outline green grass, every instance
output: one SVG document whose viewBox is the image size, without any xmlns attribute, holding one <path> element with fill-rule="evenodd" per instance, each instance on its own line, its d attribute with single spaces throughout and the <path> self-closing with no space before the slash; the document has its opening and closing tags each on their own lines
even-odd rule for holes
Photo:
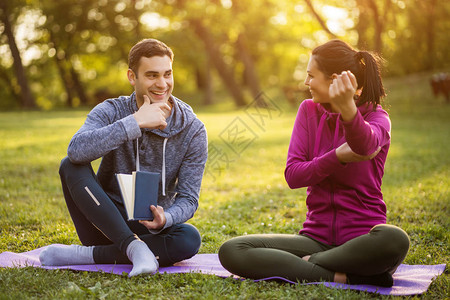
<svg viewBox="0 0 450 300">
<path fill-rule="evenodd" d="M 290 133 L 295 116 L 296 108 L 283 107 L 281 112 L 273 115 L 259 128 L 243 110 L 214 113 L 211 109 L 198 111 L 198 115 L 207 125 L 210 145 L 222 153 L 221 160 L 213 159 L 212 153 L 203 183 L 199 210 L 191 221 L 202 233 L 203 241 L 200 253 L 216 253 L 222 242 L 237 235 L 256 233 L 296 233 L 305 219 L 305 189 L 291 191 L 285 182 L 283 173 Z M 388 208 L 388 222 L 404 228 L 411 237 L 411 248 L 405 260 L 406 264 L 448 264 L 450 256 L 450 178 L 450 105 L 432 98 L 426 74 L 387 81 L 389 110 L 393 125 L 392 144 L 385 171 L 383 190 Z M 87 111 L 54 111 L 50 112 L 9 112 L 0 114 L 0 251 L 22 252 L 53 243 L 80 243 L 64 203 L 58 175 L 59 162 L 65 155 L 69 140 L 84 120 Z M 257 283 L 196 274 L 157 275 L 132 278 L 117 275 L 59 270 L 52 271 L 29 267 L 21 269 L 0 269 L 0 299 L 48 298 L 78 299 L 93 298 L 107 299 L 126 298 L 177 299 L 215 299 L 219 298 L 266 299 L 296 298 L 301 299 L 366 299 L 380 296 L 361 292 L 330 289 L 322 286 L 304 286 L 270 282 Z M 251 129 L 255 138 L 239 155 L 227 147 L 222 139 L 236 117 Z M 445 274 L 437 278 L 426 293 L 414 298 L 443 299 L 450 297 L 450 277 L 447 269 Z"/>
</svg>

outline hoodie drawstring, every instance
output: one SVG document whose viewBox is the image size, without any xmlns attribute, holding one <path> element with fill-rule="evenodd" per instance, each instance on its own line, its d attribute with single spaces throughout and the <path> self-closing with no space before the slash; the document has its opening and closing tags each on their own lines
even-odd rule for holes
<svg viewBox="0 0 450 300">
<path fill-rule="evenodd" d="M 136 141 L 136 172 L 140 171 L 140 167 L 139 154 L 139 143 L 137 138 Z"/>
<path fill-rule="evenodd" d="M 163 148 L 163 153 L 162 170 L 162 195 L 165 196 L 166 196 L 165 191 L 165 184 L 166 178 L 165 177 L 166 172 L 165 159 L 166 145 L 168 140 L 167 136 L 165 139 L 164 137 Z"/>
</svg>

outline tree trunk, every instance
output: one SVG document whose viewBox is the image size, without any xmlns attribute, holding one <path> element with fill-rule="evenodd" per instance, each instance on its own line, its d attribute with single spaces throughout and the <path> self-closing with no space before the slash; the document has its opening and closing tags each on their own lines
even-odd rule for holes
<svg viewBox="0 0 450 300">
<path fill-rule="evenodd" d="M 231 94 L 237 106 L 242 106 L 246 105 L 243 93 L 241 88 L 236 81 L 233 75 L 233 73 L 223 59 L 221 54 L 215 45 L 213 41 L 212 37 L 210 33 L 203 25 L 200 20 L 192 19 L 190 21 L 193 26 L 198 37 L 204 42 L 205 48 L 212 63 L 218 72 L 225 85 Z"/>
<path fill-rule="evenodd" d="M 7 88 L 8 88 L 10 93 L 14 99 L 15 102 L 20 103 L 21 103 L 21 95 L 17 93 L 17 92 L 13 85 L 11 85 L 11 79 L 9 75 L 6 70 L 1 67 L 0 68 L 0 78 L 4 81 L 6 89 Z"/>
<path fill-rule="evenodd" d="M 66 100 L 67 106 L 72 107 L 73 107 L 73 98 L 71 84 L 67 78 L 66 72 L 63 65 L 64 64 L 63 60 L 62 60 L 55 55 L 55 60 L 60 76 L 62 82 L 66 91 L 66 96 L 67 96 Z"/>
<path fill-rule="evenodd" d="M 203 104 L 205 105 L 209 105 L 213 103 L 213 98 L 211 66 L 208 58 L 196 65 L 196 81 L 197 89 L 202 91 L 203 95 Z"/>
<path fill-rule="evenodd" d="M 367 29 L 368 29 L 370 25 L 368 21 L 370 18 L 370 13 L 367 8 L 364 4 L 366 0 L 357 0 L 357 7 L 359 12 L 359 16 L 355 28 L 358 34 L 357 48 L 360 49 L 366 49 L 371 48 L 367 43 Z"/>
<path fill-rule="evenodd" d="M 207 58 L 205 64 L 204 70 L 205 70 L 204 87 L 204 104 L 207 105 L 211 105 L 214 101 L 213 85 L 212 76 L 211 63 L 209 58 Z"/>
<path fill-rule="evenodd" d="M 433 55 L 435 50 L 435 28 L 436 8 L 437 0 L 433 0 L 428 3 L 424 5 L 427 12 L 427 23 L 426 30 L 427 52 L 429 55 L 426 56 L 425 68 L 428 70 L 433 70 L 435 62 L 434 64 L 435 55 Z"/>
<path fill-rule="evenodd" d="M 244 64 L 243 77 L 244 85 L 248 87 L 252 95 L 253 99 L 259 100 L 261 92 L 260 82 L 256 68 L 254 58 L 251 54 L 249 50 L 247 34 L 241 30 L 239 33 L 235 43 L 238 54 L 238 59 Z M 232 11 L 235 16 L 239 15 L 246 11 L 248 5 L 238 0 L 232 0 Z M 262 27 L 266 24 L 261 24 Z"/>
<path fill-rule="evenodd" d="M 375 0 L 370 0 L 369 2 L 369 6 L 372 11 L 375 24 L 374 23 L 375 28 L 374 41 L 374 51 L 379 54 L 381 54 L 383 49 L 382 38 L 382 36 L 385 26 L 384 26 L 387 21 L 387 15 L 390 10 L 390 8 L 391 0 L 385 0 L 384 10 L 384 14 L 381 14 L 380 8 L 376 4 Z"/>
<path fill-rule="evenodd" d="M 13 65 L 14 69 L 20 88 L 21 102 L 21 106 L 25 108 L 32 108 L 36 107 L 35 100 L 31 92 L 22 62 L 20 54 L 16 44 L 12 28 L 12 24 L 10 23 L 8 9 L 6 1 L 0 1 L 2 10 L 1 15 L 1 20 L 4 25 L 4 31 L 8 39 L 9 46 L 13 59 Z"/>
<path fill-rule="evenodd" d="M 246 38 L 244 34 L 240 33 L 237 39 L 236 43 L 240 58 L 244 65 L 244 74 L 245 82 L 249 87 L 253 97 L 255 100 L 261 92 L 260 84 L 253 59 L 250 54 L 247 47 Z"/>
<path fill-rule="evenodd" d="M 54 34 L 50 31 L 50 40 L 56 50 L 57 54 L 56 53 L 55 58 L 59 73 L 67 94 L 67 104 L 69 107 L 73 107 L 73 89 L 76 92 L 80 100 L 80 104 L 84 105 L 88 104 L 89 100 L 86 94 L 83 86 L 78 74 L 69 60 L 70 55 L 67 48 L 64 52 L 65 53 L 64 58 L 58 56 L 58 52 L 59 46 L 55 38 Z"/>
<path fill-rule="evenodd" d="M 374 45 L 373 45 L 375 53 L 381 53 L 381 40 L 382 24 L 380 24 L 379 18 L 379 13 L 377 5 L 374 0 L 369 0 L 369 6 L 373 14 L 374 26 L 375 33 L 374 34 Z"/>
<path fill-rule="evenodd" d="M 74 86 L 75 89 L 79 97 L 81 105 L 87 105 L 89 101 L 89 100 L 85 92 L 84 88 L 80 79 L 79 80 L 79 75 L 76 71 L 70 63 L 70 72 Z"/>
<path fill-rule="evenodd" d="M 72 107 L 73 107 L 73 100 L 72 87 L 73 85 L 70 79 L 67 74 L 64 64 L 64 59 L 60 58 L 58 54 L 59 52 L 59 48 L 58 44 L 55 39 L 53 32 L 50 29 L 50 40 L 54 47 L 56 51 L 56 55 L 54 56 L 58 71 L 60 75 L 61 80 L 66 91 L 66 102 L 67 106 Z"/>
</svg>

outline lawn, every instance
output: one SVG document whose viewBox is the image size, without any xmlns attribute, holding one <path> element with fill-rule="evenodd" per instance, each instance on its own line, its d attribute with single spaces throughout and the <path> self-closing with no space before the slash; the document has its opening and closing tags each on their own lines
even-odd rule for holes
<svg viewBox="0 0 450 300">
<path fill-rule="evenodd" d="M 216 253 L 222 242 L 234 236 L 255 233 L 296 233 L 305 219 L 305 189 L 289 190 L 283 175 L 288 143 L 297 108 L 282 106 L 274 106 L 270 113 L 261 117 L 251 105 L 247 110 L 229 110 L 219 113 L 208 109 L 198 110 L 198 116 L 205 123 L 208 130 L 210 154 L 201 192 L 200 207 L 191 222 L 201 231 L 203 242 L 200 253 Z M 410 235 L 411 247 L 405 261 L 408 264 L 448 264 L 450 260 L 450 170 L 450 104 L 445 104 L 443 99 L 434 99 L 428 86 L 428 73 L 386 81 L 388 91 L 387 103 L 393 126 L 392 144 L 385 170 L 383 190 L 388 209 L 388 223 L 402 227 Z M 40 112 L 0 112 L 0 251 L 22 252 L 53 243 L 80 244 L 64 202 L 58 176 L 59 162 L 65 155 L 69 140 L 84 121 L 87 110 Z M 81 299 L 90 298 L 113 299 L 119 298 L 184 299 L 281 299 L 285 298 L 326 299 L 359 299 L 378 297 L 364 292 L 336 290 L 320 286 L 305 286 L 266 282 L 240 281 L 196 274 L 141 276 L 136 278 L 107 274 L 59 270 L 51 271 L 28 267 L 21 269 L 0 269 L 0 299 L 48 298 Z M 450 297 L 450 277 L 447 269 L 420 298 L 429 299 L 442 299 Z M 268 92 L 265 99 L 277 105 L 276 96 Z M 234 139 L 232 134 L 244 129 L 240 139 Z"/>
</svg>

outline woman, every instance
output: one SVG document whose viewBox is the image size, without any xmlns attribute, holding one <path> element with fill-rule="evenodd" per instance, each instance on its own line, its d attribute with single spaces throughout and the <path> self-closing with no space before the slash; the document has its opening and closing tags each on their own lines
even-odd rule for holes
<svg viewBox="0 0 450 300">
<path fill-rule="evenodd" d="M 388 114 L 381 108 L 380 101 L 385 94 L 381 79 L 377 57 L 366 51 L 356 51 L 340 40 L 332 40 L 314 49 L 308 64 L 306 83 L 313 97 L 301 103 L 295 122 L 288 152 L 285 178 L 291 188 L 307 187 L 307 216 L 299 235 L 274 234 L 237 237 L 224 243 L 219 250 L 219 257 L 223 266 L 231 272 L 240 276 L 256 279 L 278 276 L 297 281 L 330 281 L 353 284 L 369 284 L 388 287 L 393 285 L 392 275 L 406 256 L 409 246 L 409 238 L 401 228 L 386 224 L 386 208 L 381 191 L 381 186 L 385 162 L 390 144 L 390 120 Z"/>
</svg>

